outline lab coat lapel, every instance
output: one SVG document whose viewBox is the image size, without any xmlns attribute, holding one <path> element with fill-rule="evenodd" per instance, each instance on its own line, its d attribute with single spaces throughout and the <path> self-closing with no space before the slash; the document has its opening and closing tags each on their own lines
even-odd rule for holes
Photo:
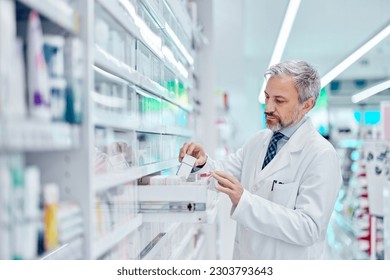
<svg viewBox="0 0 390 280">
<path fill-rule="evenodd" d="M 264 137 L 261 142 L 263 143 L 257 146 L 259 150 L 252 154 L 257 155 L 258 155 L 257 158 L 257 165 L 256 165 L 260 171 L 268 148 L 269 143 L 273 134 L 272 131 L 269 131 Z"/>
<path fill-rule="evenodd" d="M 269 130 L 267 134 L 264 135 L 263 139 L 261 139 L 260 144 L 256 146 L 257 150 L 253 153 L 251 154 L 256 158 L 251 162 L 257 162 L 256 167 L 256 171 L 253 178 L 250 183 L 251 186 L 256 179 L 257 181 L 257 175 L 261 172 L 261 168 L 265 157 L 270 140 L 273 134 L 271 130 Z"/>
<path fill-rule="evenodd" d="M 262 178 L 266 178 L 270 176 L 279 170 L 283 168 L 289 164 L 291 159 L 290 151 L 289 151 L 287 146 L 289 141 L 288 141 L 284 147 L 280 150 L 269 164 L 261 171 L 260 175 Z"/>
<path fill-rule="evenodd" d="M 302 150 L 308 138 L 308 134 L 314 131 L 314 129 L 310 119 L 309 119 L 304 123 L 302 124 L 289 140 L 276 155 L 274 159 L 259 173 L 257 172 L 258 175 L 254 182 L 257 183 L 262 180 L 270 176 L 290 164 L 291 160 L 292 153 Z M 267 148 L 266 146 L 263 158 L 261 159 L 264 160 L 265 155 Z M 258 165 L 261 170 L 262 160 L 260 164 Z M 270 142 L 268 140 L 267 144 Z"/>
</svg>

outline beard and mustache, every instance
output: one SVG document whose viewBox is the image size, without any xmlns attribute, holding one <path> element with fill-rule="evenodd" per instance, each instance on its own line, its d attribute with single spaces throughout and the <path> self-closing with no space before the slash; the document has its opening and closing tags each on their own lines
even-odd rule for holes
<svg viewBox="0 0 390 280">
<path fill-rule="evenodd" d="M 271 131 L 276 132 L 288 127 L 295 123 L 298 119 L 300 114 L 299 105 L 297 109 L 294 114 L 294 115 L 290 121 L 285 121 L 281 120 L 281 118 L 273 113 L 265 112 L 266 121 L 267 129 L 268 127 Z M 274 120 L 269 120 L 268 117 L 272 117 L 273 119 Z M 277 121 L 277 123 L 276 124 L 272 124 L 273 121 Z"/>
</svg>

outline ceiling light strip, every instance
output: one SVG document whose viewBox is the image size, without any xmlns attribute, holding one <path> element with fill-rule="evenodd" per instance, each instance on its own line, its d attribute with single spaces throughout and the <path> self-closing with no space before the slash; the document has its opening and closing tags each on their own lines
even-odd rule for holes
<svg viewBox="0 0 390 280">
<path fill-rule="evenodd" d="M 390 24 L 389 24 L 373 37 L 354 52 L 335 67 L 325 75 L 321 79 L 321 86 L 322 88 L 329 84 L 332 80 L 345 70 L 355 62 L 379 43 L 389 35 L 390 35 Z"/>
<path fill-rule="evenodd" d="M 296 16 L 301 0 L 290 0 L 282 25 L 281 29 L 280 29 L 276 44 L 270 61 L 269 66 L 271 66 L 277 63 L 281 60 L 288 38 Z M 258 98 L 260 103 L 265 104 L 265 96 L 264 92 L 266 83 L 264 79 Z"/>
<path fill-rule="evenodd" d="M 353 103 L 357 103 L 362 101 L 370 97 L 387 89 L 390 88 L 390 80 L 388 80 L 386 81 L 381 83 L 362 91 L 352 96 L 351 99 Z"/>
</svg>

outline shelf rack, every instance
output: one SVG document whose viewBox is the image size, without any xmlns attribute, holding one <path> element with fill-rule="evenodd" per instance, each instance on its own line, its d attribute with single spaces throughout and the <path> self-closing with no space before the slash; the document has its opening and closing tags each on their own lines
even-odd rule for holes
<svg viewBox="0 0 390 280">
<path fill-rule="evenodd" d="M 108 128 L 122 132 L 128 132 L 136 143 L 136 135 L 141 133 L 161 135 L 160 140 L 166 135 L 179 139 L 193 137 L 193 127 L 186 127 L 177 121 L 175 126 L 159 125 L 148 127 L 142 125 L 138 117 L 126 116 L 113 113 L 100 113 L 94 106 L 94 99 L 98 94 L 95 90 L 95 76 L 101 75 L 110 80 L 122 83 L 127 86 L 142 90 L 175 108 L 186 117 L 194 111 L 192 105 L 177 99 L 178 93 L 164 87 L 162 82 L 157 79 L 153 80 L 140 72 L 138 65 L 132 67 L 95 43 L 94 38 L 94 21 L 98 5 L 125 31 L 146 47 L 173 76 L 187 89 L 193 90 L 192 78 L 193 66 L 185 62 L 186 55 L 181 48 L 182 43 L 178 40 L 178 36 L 172 30 L 156 2 L 139 0 L 108 0 L 76 1 L 72 4 L 58 0 L 14 0 L 19 8 L 37 11 L 41 18 L 44 32 L 60 34 L 60 36 L 76 38 L 80 39 L 83 45 L 83 82 L 81 91 L 84 99 L 82 105 L 83 123 L 75 125 L 66 123 L 46 122 L 30 119 L 11 120 L 0 118 L 0 152 L 26 154 L 26 163 L 38 166 L 42 173 L 42 182 L 54 182 L 61 186 L 61 199 L 73 201 L 80 205 L 84 221 L 84 233 L 82 237 L 82 258 L 95 259 L 103 257 L 117 246 L 125 238 L 138 231 L 141 225 L 151 220 L 161 222 L 160 218 L 164 218 L 168 222 L 175 222 L 176 226 L 171 227 L 147 255 L 144 259 L 152 259 L 159 254 L 159 250 L 175 232 L 181 223 L 215 223 L 217 207 L 196 213 L 159 213 L 137 214 L 134 218 L 118 226 L 101 238 L 96 239 L 95 210 L 95 199 L 97 195 L 111 192 L 128 183 L 138 191 L 144 187 L 136 186 L 135 181 L 145 176 L 173 169 L 179 165 L 178 159 L 165 160 L 146 165 L 129 168 L 120 172 L 101 175 L 96 175 L 94 171 L 94 128 Z M 164 37 L 165 43 L 171 44 L 174 58 L 187 68 L 189 78 L 184 76 L 182 69 L 162 52 L 163 42 L 156 44 L 147 38 L 139 24 L 136 9 L 132 10 L 131 2 L 146 6 L 159 27 L 159 36 Z M 192 23 L 189 16 L 178 4 L 164 0 L 163 5 L 175 5 L 169 10 L 176 26 Z M 73 245 L 69 243 L 60 246 L 38 257 L 42 259 L 58 259 L 70 254 Z M 194 234 L 192 230 L 183 235 L 184 240 L 180 245 L 182 250 Z M 171 256 L 176 257 L 183 253 L 178 248 Z M 186 50 L 194 59 L 197 53 L 192 50 Z M 111 100 L 121 102 L 121 98 L 110 96 Z"/>
<path fill-rule="evenodd" d="M 132 219 L 120 226 L 119 226 L 110 233 L 94 242 L 92 253 L 92 258 L 97 259 L 117 244 L 124 238 L 128 235 L 137 230 L 142 223 L 142 215 L 138 215 Z"/>
<path fill-rule="evenodd" d="M 79 13 L 70 6 L 63 1 L 49 0 L 38 0 L 40 1 L 32 0 L 16 0 L 28 7 L 35 10 L 40 14 L 44 16 L 62 28 L 72 33 L 77 34 L 80 32 L 80 20 Z"/>
</svg>

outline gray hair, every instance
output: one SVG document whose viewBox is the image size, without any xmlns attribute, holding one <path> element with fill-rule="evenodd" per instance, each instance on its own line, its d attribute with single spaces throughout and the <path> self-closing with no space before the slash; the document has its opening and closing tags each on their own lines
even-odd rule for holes
<svg viewBox="0 0 390 280">
<path fill-rule="evenodd" d="M 291 60 L 289 61 L 281 62 L 272 66 L 265 72 L 264 77 L 271 76 L 269 77 L 286 75 L 290 76 L 294 79 L 296 88 L 298 92 L 299 96 L 299 101 L 301 104 L 310 98 L 314 98 L 314 105 L 318 97 L 321 87 L 320 77 L 316 69 L 304 61 L 296 60 Z"/>
</svg>

